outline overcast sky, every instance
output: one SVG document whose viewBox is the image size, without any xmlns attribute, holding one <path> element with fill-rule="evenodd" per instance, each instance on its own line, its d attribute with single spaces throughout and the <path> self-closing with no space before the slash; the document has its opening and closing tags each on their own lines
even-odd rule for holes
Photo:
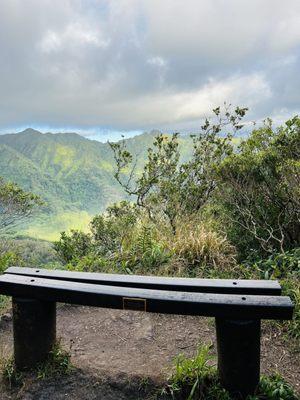
<svg viewBox="0 0 300 400">
<path fill-rule="evenodd" d="M 279 120 L 300 112 L 300 0 L 109 0 L 0 0 L 0 129 L 1 133 L 19 130 L 29 126 L 51 131 L 74 130 L 98 139 L 118 136 L 123 131 L 128 131 L 128 135 L 151 129 L 196 131 L 199 126 L 201 117 L 208 115 L 210 110 L 225 101 L 251 108 L 250 118 L 274 117 Z"/>
</svg>

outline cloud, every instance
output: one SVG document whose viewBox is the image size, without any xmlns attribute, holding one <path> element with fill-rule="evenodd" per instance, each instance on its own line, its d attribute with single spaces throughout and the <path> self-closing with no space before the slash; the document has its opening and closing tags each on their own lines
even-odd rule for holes
<svg viewBox="0 0 300 400">
<path fill-rule="evenodd" d="M 199 126 L 199 120 L 213 108 L 225 101 L 251 107 L 251 118 L 292 114 L 300 111 L 300 1 L 288 0 L 284 3 L 280 0 L 193 0 L 85 0 L 1 0 L 0 8 L 0 131 L 13 127 L 30 125 L 53 127 L 74 127 L 86 132 L 140 130 L 156 128 L 169 130 L 182 129 L 192 130 Z"/>
</svg>

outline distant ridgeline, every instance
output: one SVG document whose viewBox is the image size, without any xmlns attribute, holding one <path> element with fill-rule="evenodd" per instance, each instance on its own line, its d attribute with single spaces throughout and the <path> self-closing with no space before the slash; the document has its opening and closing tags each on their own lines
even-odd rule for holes
<svg viewBox="0 0 300 400">
<path fill-rule="evenodd" d="M 126 198 L 126 194 L 114 178 L 114 167 L 113 155 L 108 143 L 103 143 L 87 139 L 75 133 L 44 134 L 32 129 L 26 129 L 25 131 L 15 134 L 0 135 L 0 176 L 9 181 L 13 181 L 24 189 L 40 195 L 47 205 L 44 211 L 19 232 L 26 235 L 50 239 L 55 239 L 60 231 L 70 228 L 79 228 L 84 229 L 92 216 L 104 210 L 109 204 Z M 126 140 L 128 149 L 134 154 L 138 154 L 139 162 L 137 169 L 145 161 L 148 147 L 152 144 L 154 136 L 159 132 L 152 131 Z M 180 140 L 181 152 L 184 158 L 188 157 L 192 150 L 191 139 L 187 136 L 183 136 Z"/>
</svg>

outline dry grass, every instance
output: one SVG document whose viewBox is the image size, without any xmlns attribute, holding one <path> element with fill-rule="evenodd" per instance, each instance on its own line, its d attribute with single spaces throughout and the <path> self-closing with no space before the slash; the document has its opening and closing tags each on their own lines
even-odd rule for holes
<svg viewBox="0 0 300 400">
<path fill-rule="evenodd" d="M 178 260 L 192 266 L 208 267 L 221 270 L 226 270 L 235 266 L 236 264 L 236 254 L 235 247 L 230 244 L 226 237 L 221 235 L 211 228 L 209 223 L 204 223 L 196 219 L 178 222 L 175 237 L 174 235 L 170 235 L 161 239 L 165 242 L 165 246 L 176 255 Z"/>
</svg>

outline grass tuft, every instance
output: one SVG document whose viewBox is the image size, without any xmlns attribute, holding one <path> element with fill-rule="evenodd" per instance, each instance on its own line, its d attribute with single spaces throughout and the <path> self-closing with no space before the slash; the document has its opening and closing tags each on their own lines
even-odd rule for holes
<svg viewBox="0 0 300 400">
<path fill-rule="evenodd" d="M 39 365 L 37 369 L 37 379 L 45 379 L 54 377 L 59 376 L 66 375 L 72 372 L 73 368 L 71 361 L 71 357 L 70 353 L 62 348 L 60 342 L 57 342 L 54 346 L 48 357 L 46 361 Z"/>
<path fill-rule="evenodd" d="M 73 369 L 71 362 L 71 358 L 70 353 L 65 350 L 61 347 L 60 342 L 57 342 L 54 346 L 47 359 L 42 364 L 38 365 L 36 369 L 30 372 L 38 379 L 44 379 L 62 376 L 71 373 Z M 15 364 L 13 357 L 7 358 L 0 356 L 0 369 L 2 377 L 4 383 L 8 385 L 10 389 L 21 385 L 25 377 L 25 373 L 23 373 L 17 370 Z"/>
<path fill-rule="evenodd" d="M 202 345 L 198 347 L 195 357 L 189 358 L 181 354 L 176 357 L 172 371 L 167 385 L 162 391 L 162 395 L 168 398 L 179 400 L 233 400 L 229 393 L 221 387 L 218 377 L 214 361 L 214 357 L 211 353 L 211 346 L 207 345 Z M 278 373 L 270 376 L 262 376 L 255 396 L 248 396 L 247 400 L 299 400 L 292 388 Z"/>
<path fill-rule="evenodd" d="M 7 358 L 2 358 L 1 356 L 0 363 L 0 369 L 2 373 L 2 378 L 4 382 L 4 383 L 8 385 L 10 389 L 21 385 L 23 381 L 23 373 L 19 372 L 16 370 L 13 357 Z"/>
<path fill-rule="evenodd" d="M 192 269 L 204 267 L 208 269 L 228 270 L 236 265 L 236 252 L 234 248 L 225 237 L 210 228 L 209 223 L 203 223 L 197 220 L 188 220 L 186 221 L 180 221 L 177 225 L 175 236 L 165 238 L 165 245 L 176 255 L 178 259 L 182 261 Z"/>
</svg>

